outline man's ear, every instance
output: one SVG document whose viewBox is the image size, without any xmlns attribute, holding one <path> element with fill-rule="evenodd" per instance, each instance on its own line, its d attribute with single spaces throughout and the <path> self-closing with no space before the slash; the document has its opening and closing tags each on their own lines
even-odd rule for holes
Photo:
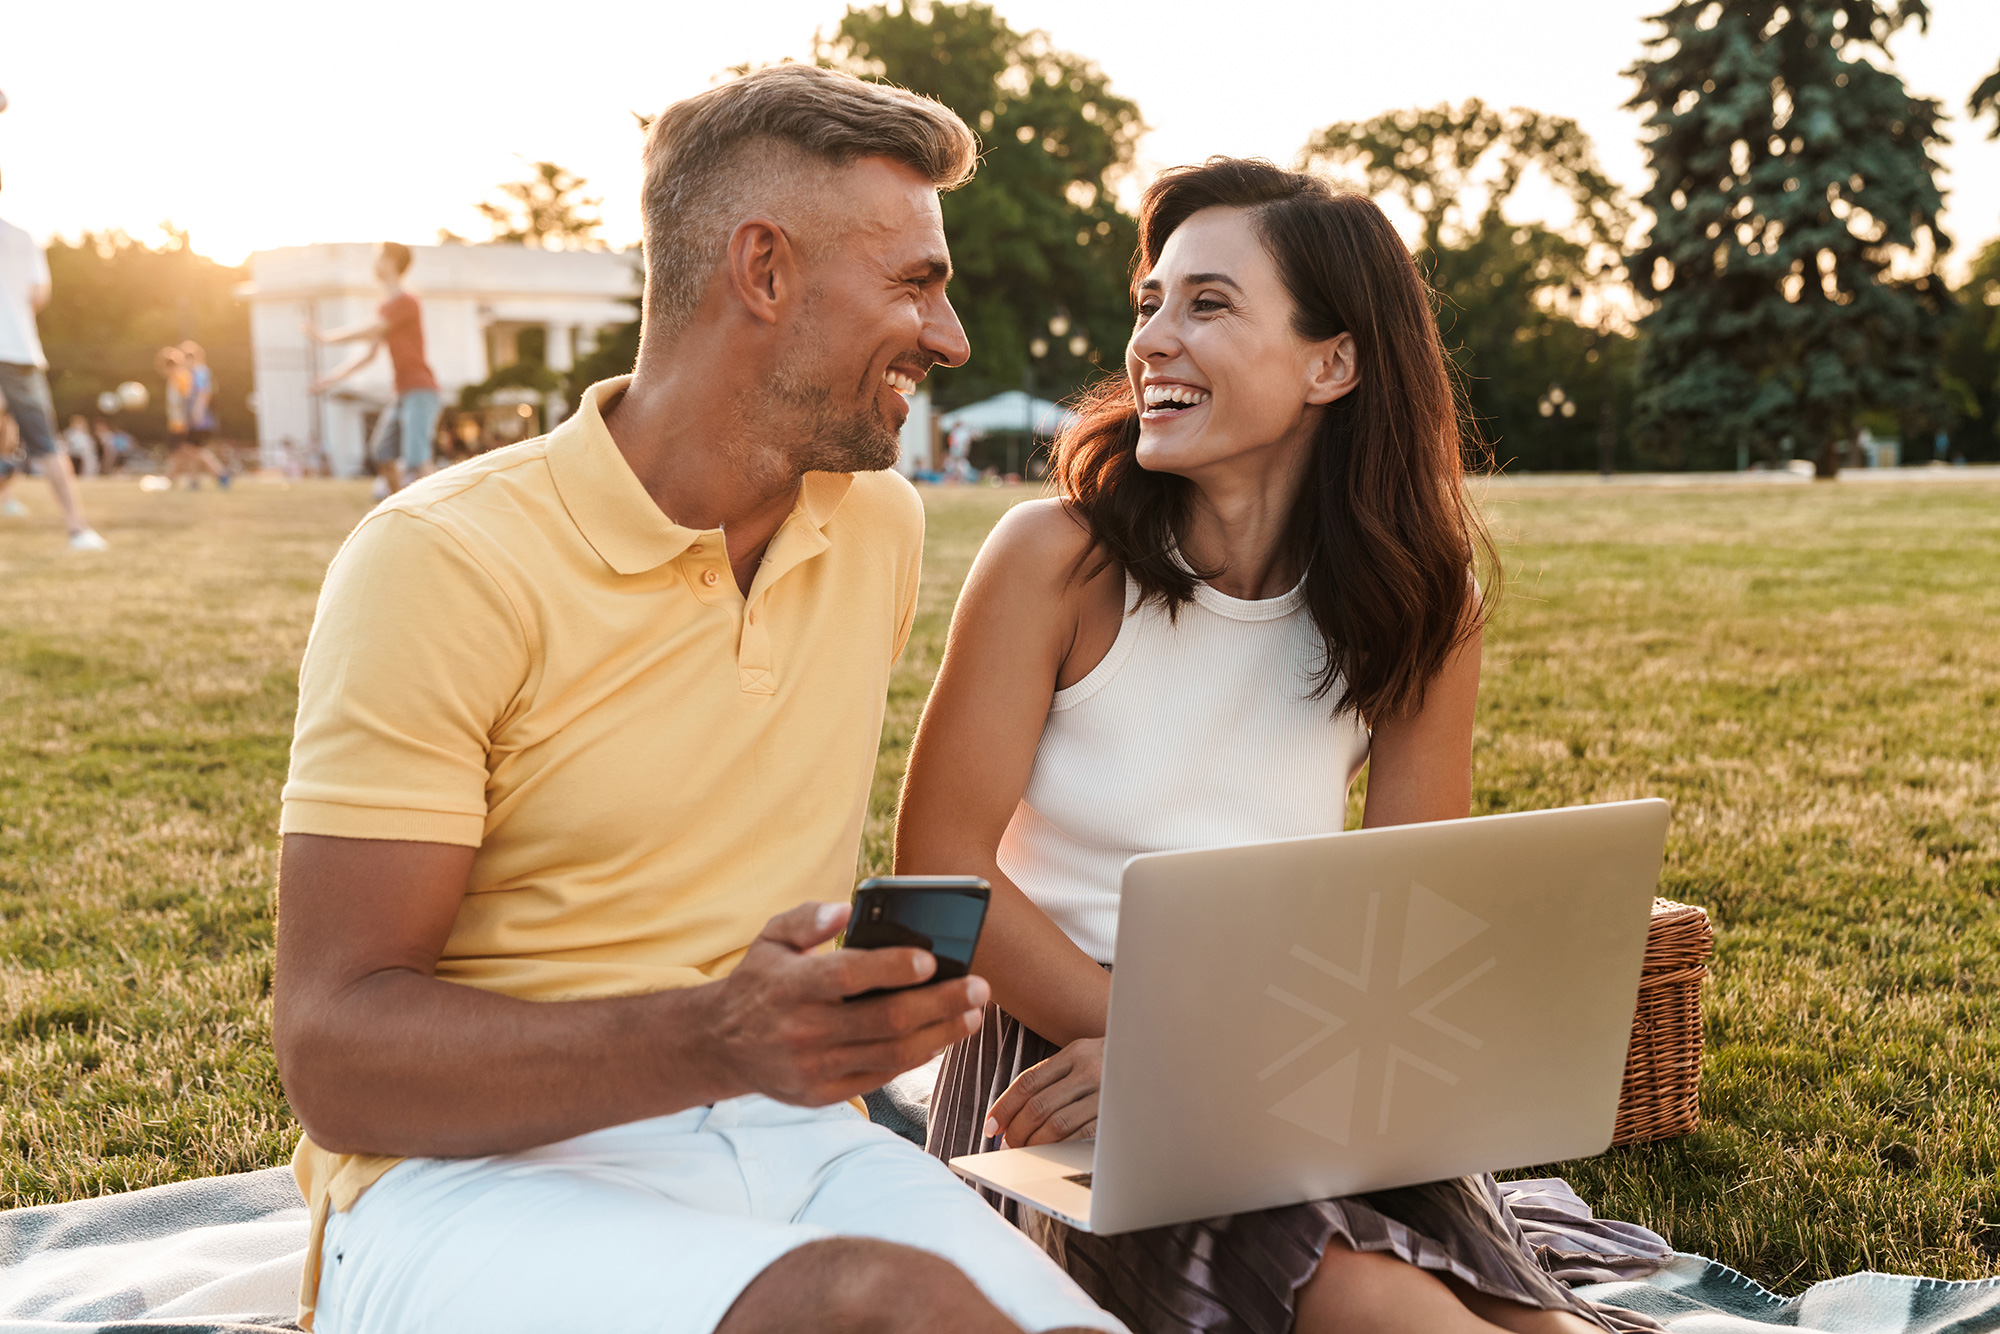
<svg viewBox="0 0 2000 1334">
<path fill-rule="evenodd" d="M 1359 382 L 1358 354 L 1352 333 L 1344 332 L 1314 346 L 1308 368 L 1306 403 L 1318 405 L 1329 404 L 1351 392 Z"/>
<path fill-rule="evenodd" d="M 754 217 L 743 221 L 731 235 L 726 258 L 730 288 L 752 320 L 777 325 L 801 284 L 797 252 L 782 227 L 768 218 Z"/>
</svg>

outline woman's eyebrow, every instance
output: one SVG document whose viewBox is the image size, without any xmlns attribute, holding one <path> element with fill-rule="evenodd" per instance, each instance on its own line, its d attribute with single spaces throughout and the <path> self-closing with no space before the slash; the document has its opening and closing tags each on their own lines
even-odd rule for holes
<svg viewBox="0 0 2000 1334">
<path fill-rule="evenodd" d="M 1240 292 L 1244 289 L 1235 280 L 1226 274 L 1218 272 L 1205 272 L 1186 275 L 1181 280 L 1182 286 L 1197 286 L 1211 283 L 1225 285 Z M 1136 284 L 1136 290 L 1143 292 L 1156 292 L 1162 290 L 1163 284 L 1159 278 L 1149 276 Z"/>
</svg>

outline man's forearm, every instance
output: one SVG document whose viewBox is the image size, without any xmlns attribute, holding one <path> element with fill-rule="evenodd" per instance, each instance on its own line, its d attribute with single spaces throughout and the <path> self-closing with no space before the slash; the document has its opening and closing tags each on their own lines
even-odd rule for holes
<svg viewBox="0 0 2000 1334">
<path fill-rule="evenodd" d="M 331 1150 L 409 1156 L 473 1156 L 521 1149 L 741 1094 L 702 1037 L 711 1029 L 705 1009 L 713 985 L 643 996 L 560 1002 L 530 1002 L 436 979 L 410 969 L 373 973 L 279 1027 L 279 1057 L 290 1101 L 316 1143 Z"/>
</svg>

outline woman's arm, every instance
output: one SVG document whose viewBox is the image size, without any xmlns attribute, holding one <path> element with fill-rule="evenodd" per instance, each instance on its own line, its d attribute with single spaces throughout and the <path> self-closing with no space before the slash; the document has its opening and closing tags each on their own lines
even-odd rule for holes
<svg viewBox="0 0 2000 1334">
<path fill-rule="evenodd" d="M 1471 794 L 1471 745 L 1480 667 L 1481 633 L 1476 627 L 1461 642 L 1427 686 L 1421 708 L 1410 716 L 1380 723 L 1373 728 L 1363 828 L 1461 818 L 1469 814 Z"/>
<path fill-rule="evenodd" d="M 1059 1044 L 1103 1034 L 1110 987 L 1107 975 L 999 870 L 997 847 L 1026 787 L 1053 692 L 1089 669 L 1074 670 L 1087 655 L 1092 665 L 1107 652 L 1123 610 L 1123 575 L 1111 569 L 1083 582 L 1071 578 L 1078 558 L 1089 551 L 1089 535 L 1056 501 L 1020 504 L 1001 519 L 974 562 L 953 615 L 946 651 L 912 748 L 898 817 L 895 861 L 898 874 L 974 874 L 988 880 L 994 893 L 972 968 L 991 984 L 996 1003 L 1036 1032 Z M 1103 615 L 1106 587 L 1112 590 L 1108 638 Z"/>
</svg>

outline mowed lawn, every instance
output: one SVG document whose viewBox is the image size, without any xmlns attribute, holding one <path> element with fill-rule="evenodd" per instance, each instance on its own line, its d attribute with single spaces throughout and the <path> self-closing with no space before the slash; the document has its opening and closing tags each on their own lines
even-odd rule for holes
<svg viewBox="0 0 2000 1334">
<path fill-rule="evenodd" d="M 1682 1140 L 1558 1167 L 1602 1213 L 1638 1220 L 1785 1290 L 1861 1267 L 1963 1278 L 2000 1273 L 2000 512 L 2000 482 L 1691 490 L 1495 487 L 1487 506 L 1503 546 L 1508 587 L 1487 643 L 1474 784 L 1481 813 L 1658 794 L 1675 803 L 1663 892 L 1708 908 L 1719 926 L 1700 1131 Z M 361 484 L 241 482 L 233 493 L 151 494 L 116 479 L 86 489 L 93 517 L 115 545 L 107 556 L 72 557 L 63 548 L 40 482 L 20 488 L 38 517 L 0 523 L 0 1154 L 0 1206 L 48 1202 L 285 1162 L 295 1137 L 268 1045 L 275 830 L 298 664 L 323 566 L 369 502 Z M 884 867 L 904 753 L 939 657 L 954 592 L 985 530 L 1024 491 L 933 491 L 922 616 L 894 684 L 861 870 Z"/>
</svg>

